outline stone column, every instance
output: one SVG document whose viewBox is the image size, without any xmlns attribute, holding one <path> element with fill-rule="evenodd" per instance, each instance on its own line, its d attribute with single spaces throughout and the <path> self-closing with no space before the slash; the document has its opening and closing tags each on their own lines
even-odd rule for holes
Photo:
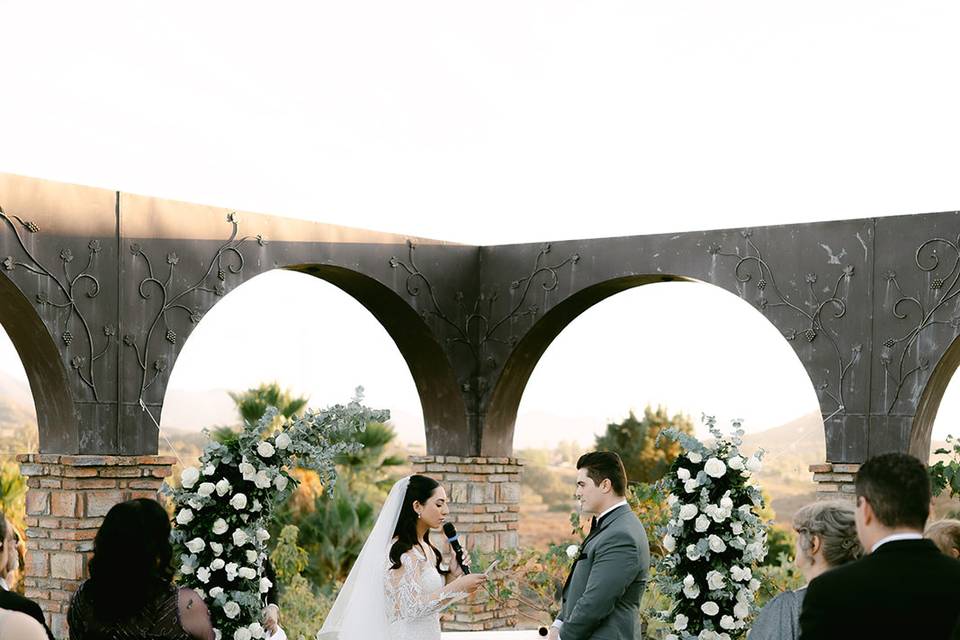
<svg viewBox="0 0 960 640">
<path fill-rule="evenodd" d="M 439 481 L 446 489 L 450 502 L 450 518 L 455 524 L 459 533 L 464 534 L 468 548 L 488 552 L 517 547 L 518 543 L 521 461 L 512 458 L 463 457 L 453 456 L 417 456 L 411 458 L 413 472 L 427 475 Z M 479 592 L 470 598 L 448 609 L 442 619 L 444 629 L 450 631 L 477 631 L 515 626 L 517 613 L 516 604 L 511 601 L 504 606 L 488 598 L 485 592 Z"/>
<path fill-rule="evenodd" d="M 809 469 L 813 474 L 813 479 L 817 484 L 817 500 L 823 500 L 838 499 L 855 500 L 855 476 L 861 465 L 848 463 L 828 463 L 810 465 Z"/>
<path fill-rule="evenodd" d="M 175 458 L 159 456 L 112 456 L 90 455 L 24 454 L 17 457 L 23 475 L 28 477 L 26 498 L 27 554 L 25 573 L 25 595 L 39 603 L 56 638 L 64 639 L 68 637 L 66 618 L 70 598 L 82 580 L 87 577 L 87 564 L 93 548 L 93 540 L 105 514 L 116 503 L 140 497 L 155 498 L 164 478 L 171 474 Z"/>
</svg>

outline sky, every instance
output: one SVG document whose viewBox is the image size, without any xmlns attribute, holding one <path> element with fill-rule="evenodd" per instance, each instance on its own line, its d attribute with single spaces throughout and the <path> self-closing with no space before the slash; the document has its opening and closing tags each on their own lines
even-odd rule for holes
<svg viewBox="0 0 960 640">
<path fill-rule="evenodd" d="M 0 0 L 2 91 L 0 98 L 0 171 L 195 202 L 476 244 L 490 244 L 763 225 L 958 209 L 960 121 L 956 116 L 959 5 L 943 2 L 573 2 L 565 1 L 270 3 L 206 1 L 53 3 Z M 521 404 L 522 414 L 581 416 L 596 424 L 652 401 L 690 412 L 732 413 L 770 427 L 817 408 L 810 385 L 792 352 L 760 315 L 735 298 L 704 285 L 674 284 L 627 291 L 585 313 L 557 338 L 534 373 Z M 228 296 L 199 325 L 172 374 L 171 389 L 230 389 L 278 376 L 319 401 L 340 400 L 354 384 L 365 384 L 370 402 L 415 415 L 418 410 L 412 382 L 394 346 L 359 305 L 329 285 L 267 273 Z M 292 296 L 311 307 L 309 330 L 280 324 L 276 308 Z M 241 338 L 258 349 L 253 370 L 214 364 L 228 361 Z M 960 419 L 960 389 L 947 393 L 935 433 Z M 22 374 L 9 345 L 0 345 L 0 371 Z M 767 332 L 754 352 L 738 339 Z M 765 376 L 732 375 L 762 367 Z M 311 339 L 280 347 L 290 335 Z M 722 351 L 724 341 L 741 345 L 733 352 Z M 709 340 L 712 330 L 730 340 Z M 757 377 L 772 385 L 757 391 Z"/>
</svg>

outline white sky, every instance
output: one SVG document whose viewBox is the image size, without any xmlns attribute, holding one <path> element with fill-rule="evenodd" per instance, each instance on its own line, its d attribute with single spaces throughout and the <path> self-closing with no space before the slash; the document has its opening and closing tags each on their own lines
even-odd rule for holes
<svg viewBox="0 0 960 640">
<path fill-rule="evenodd" d="M 225 206 L 480 244 L 607 236 L 957 209 L 960 206 L 959 5 L 945 2 L 0 2 L 0 171 Z M 798 362 L 769 330 L 767 341 L 732 354 L 709 350 L 719 342 L 692 338 L 710 328 L 735 341 L 759 335 L 763 320 L 736 300 L 717 293 L 671 294 L 671 288 L 633 290 L 592 309 L 560 336 L 533 376 L 521 409 L 602 419 L 662 398 L 672 409 L 731 411 L 768 426 L 815 407 Z M 416 394 L 396 348 L 357 304 L 326 284 L 254 281 L 221 302 L 200 326 L 184 352 L 200 363 L 220 361 L 239 344 L 217 338 L 241 318 L 262 318 L 241 335 L 267 350 L 253 371 L 174 369 L 174 384 L 208 389 L 249 385 L 277 368 L 313 395 L 342 400 L 343 387 L 367 385 L 370 401 L 416 411 Z M 275 307 L 293 296 L 319 308 L 308 329 L 278 324 Z M 9 347 L 0 347 L 0 370 L 20 369 Z M 756 377 L 780 382 L 776 396 L 757 392 Z M 309 335 L 288 353 L 273 346 L 289 337 Z M 744 396 L 736 390 L 747 385 L 730 371 L 766 372 L 751 378 Z M 945 400 L 941 415 L 960 417 L 960 401 Z M 678 361 L 686 369 L 664 374 L 663 362 Z"/>
</svg>

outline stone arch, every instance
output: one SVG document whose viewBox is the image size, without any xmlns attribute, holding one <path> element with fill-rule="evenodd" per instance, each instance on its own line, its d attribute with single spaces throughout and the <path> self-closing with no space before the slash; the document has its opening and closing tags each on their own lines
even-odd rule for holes
<svg viewBox="0 0 960 640">
<path fill-rule="evenodd" d="M 937 413 L 944 394 L 953 376 L 960 365 L 960 335 L 952 341 L 940 358 L 924 386 L 910 430 L 909 445 L 908 452 L 924 461 L 928 459 L 930 452 L 932 432 Z"/>
<path fill-rule="evenodd" d="M 79 448 L 79 420 L 74 410 L 74 398 L 58 346 L 49 333 L 43 321 L 34 307 L 15 284 L 6 275 L 0 275 L 0 322 L 17 351 L 26 373 L 36 409 L 40 452 L 77 452 Z"/>
<path fill-rule="evenodd" d="M 484 455 L 506 455 L 501 452 L 512 450 L 515 422 L 520 402 L 529 379 L 539 360 L 558 335 L 576 318 L 593 306 L 614 295 L 644 285 L 663 282 L 697 282 L 711 283 L 685 276 L 658 274 L 640 274 L 609 279 L 587 287 L 568 297 L 545 314 L 527 333 L 513 350 L 493 391 L 486 418 L 486 430 L 484 436 Z"/>
<path fill-rule="evenodd" d="M 395 292 L 372 277 L 344 267 L 325 264 L 291 264 L 275 268 L 306 274 L 326 281 L 348 294 L 374 316 L 387 332 L 400 352 L 412 375 L 421 403 L 428 447 L 446 446 L 446 441 L 466 431 L 466 416 L 465 405 L 449 361 L 422 318 Z"/>
</svg>

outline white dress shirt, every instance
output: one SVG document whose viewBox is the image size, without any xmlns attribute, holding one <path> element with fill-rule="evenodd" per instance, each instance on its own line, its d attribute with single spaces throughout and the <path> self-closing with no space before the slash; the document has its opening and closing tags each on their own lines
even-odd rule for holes
<svg viewBox="0 0 960 640">
<path fill-rule="evenodd" d="M 614 510 L 629 503 L 624 499 L 605 510 L 601 514 L 597 515 L 597 519 L 598 523 L 603 518 Z M 562 628 L 563 622 L 560 618 L 557 618 L 551 626 L 556 627 L 558 631 Z"/>
<path fill-rule="evenodd" d="M 910 532 L 912 533 L 899 533 L 888 536 L 880 540 L 872 546 L 871 553 L 875 552 L 879 547 L 886 543 L 901 540 L 916 540 L 923 539 L 923 535 L 919 533 Z"/>
</svg>

